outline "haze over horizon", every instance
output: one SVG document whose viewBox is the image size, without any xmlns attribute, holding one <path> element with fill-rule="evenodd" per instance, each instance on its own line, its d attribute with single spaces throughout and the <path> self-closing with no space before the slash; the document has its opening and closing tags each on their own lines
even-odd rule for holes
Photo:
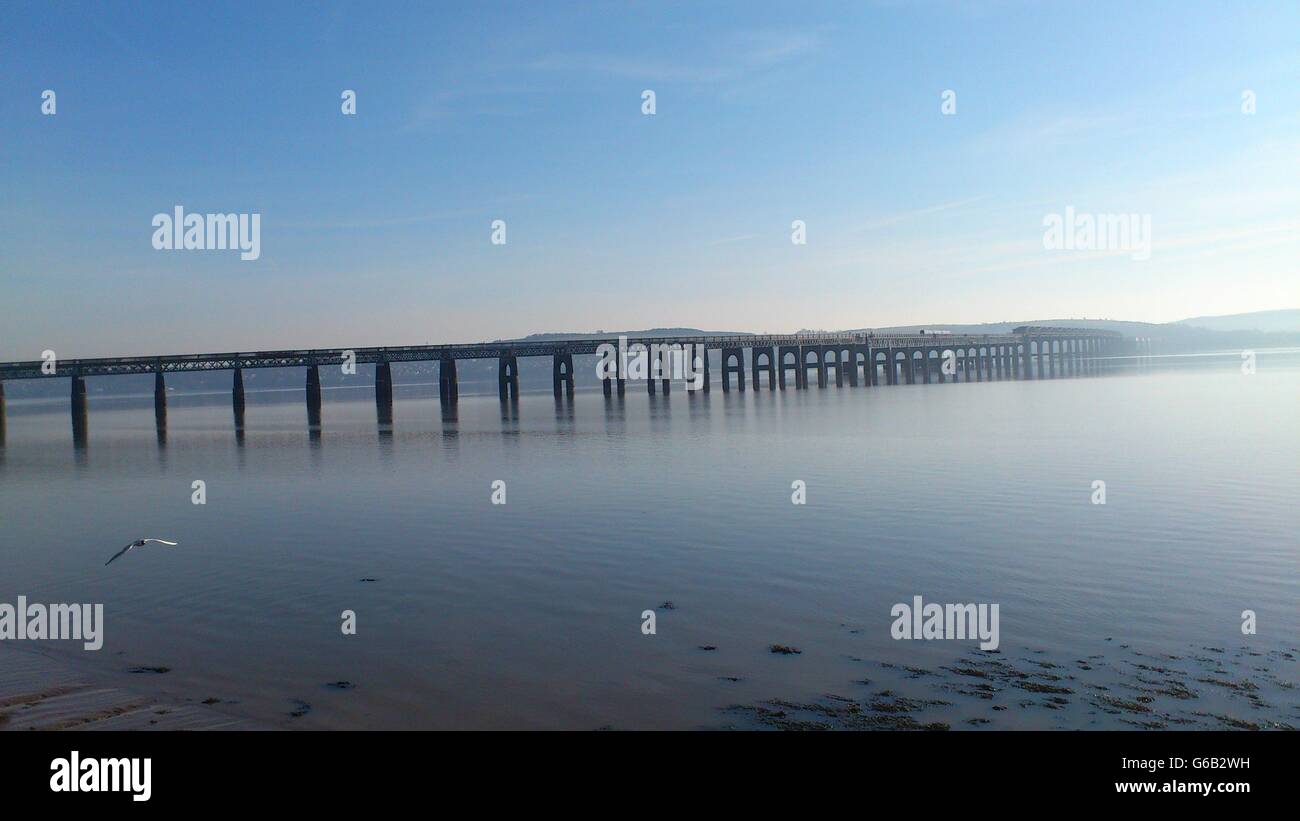
<svg viewBox="0 0 1300 821">
<path fill-rule="evenodd" d="M 777 332 L 1083 316 L 1155 323 L 1300 306 L 1300 145 L 1300 7 L 1259 4 L 1098 3 L 1079 9 L 1012 3 L 879 3 L 795 7 L 734 2 L 684 10 L 637 5 L 625 13 L 525 5 L 391 9 L 371 20 L 340 3 L 307 17 L 295 9 L 8 5 L 0 115 L 6 186 L 0 226 L 0 360 L 31 360 L 50 348 L 65 357 L 474 341 L 541 333 L 672 326 Z M 236 251 L 155 251 L 151 219 L 180 205 L 188 212 L 261 214 L 260 258 L 243 262 Z M 1150 259 L 1115 250 L 1045 250 L 1044 217 L 1072 208 L 1088 213 L 1150 215 Z M 340 112 L 342 90 L 356 90 L 356 115 Z M 44 89 L 57 91 L 57 114 L 41 114 Z M 793 220 L 806 223 L 807 245 L 791 244 Z M 507 222 L 507 244 L 489 241 L 496 219 Z M 643 90 L 655 91 L 656 113 L 642 114 Z M 955 114 L 941 113 L 943 91 L 955 91 Z"/>
</svg>

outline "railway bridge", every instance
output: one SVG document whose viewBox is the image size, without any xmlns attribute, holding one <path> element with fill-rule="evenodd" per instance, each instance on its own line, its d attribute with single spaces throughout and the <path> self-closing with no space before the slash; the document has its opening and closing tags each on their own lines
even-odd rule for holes
<svg viewBox="0 0 1300 821">
<path fill-rule="evenodd" d="M 84 427 L 87 414 L 86 377 L 126 374 L 155 374 L 155 412 L 160 426 L 166 423 L 166 373 L 228 370 L 232 372 L 232 401 L 237 427 L 242 428 L 245 409 L 243 370 L 259 368 L 305 367 L 305 394 L 309 425 L 319 426 L 321 411 L 320 367 L 375 364 L 375 396 L 381 419 L 391 421 L 393 388 L 391 363 L 438 361 L 440 401 L 453 406 L 459 395 L 458 360 L 497 359 L 500 400 L 516 400 L 520 389 L 518 361 L 522 357 L 552 357 L 552 389 L 557 396 L 574 393 L 574 357 L 621 349 L 663 365 L 666 356 L 679 350 L 702 356 L 703 380 L 687 381 L 686 388 L 709 392 L 713 385 L 709 352 L 718 351 L 722 391 L 745 390 L 747 382 L 755 390 L 827 388 L 832 378 L 836 387 L 1053 378 L 1100 373 L 1113 358 L 1126 352 L 1126 342 L 1118 333 L 1084 328 L 1021 326 L 1006 334 L 965 335 L 925 332 L 914 334 L 879 334 L 867 332 L 781 335 L 723 335 L 506 341 L 489 343 L 239 352 L 15 362 L 0 363 L 0 436 L 4 428 L 4 384 L 5 380 L 69 378 L 73 428 Z M 605 396 L 623 395 L 632 372 L 623 373 L 621 362 L 601 380 Z M 670 392 L 672 379 L 656 367 L 645 380 L 648 392 Z"/>
</svg>

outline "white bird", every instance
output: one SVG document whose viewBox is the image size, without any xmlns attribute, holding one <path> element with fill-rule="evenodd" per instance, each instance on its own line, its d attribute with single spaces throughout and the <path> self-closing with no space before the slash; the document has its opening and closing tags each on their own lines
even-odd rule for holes
<svg viewBox="0 0 1300 821">
<path fill-rule="evenodd" d="M 129 544 L 108 560 L 105 565 L 106 566 L 118 558 L 134 548 L 141 547 L 151 543 L 156 543 L 171 546 L 176 546 L 178 542 L 169 541 L 158 539 L 147 538 L 143 539 L 139 539 Z"/>
</svg>

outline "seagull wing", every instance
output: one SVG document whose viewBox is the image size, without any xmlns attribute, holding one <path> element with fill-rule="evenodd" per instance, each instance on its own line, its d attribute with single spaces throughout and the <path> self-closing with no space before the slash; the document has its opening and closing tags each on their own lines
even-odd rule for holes
<svg viewBox="0 0 1300 821">
<path fill-rule="evenodd" d="M 134 545 L 134 541 L 123 548 L 106 562 L 105 565 L 106 566 L 130 550 Z"/>
<path fill-rule="evenodd" d="M 160 543 L 165 545 L 174 546 L 178 545 L 178 542 L 150 538 L 142 540 L 146 543 Z"/>
</svg>

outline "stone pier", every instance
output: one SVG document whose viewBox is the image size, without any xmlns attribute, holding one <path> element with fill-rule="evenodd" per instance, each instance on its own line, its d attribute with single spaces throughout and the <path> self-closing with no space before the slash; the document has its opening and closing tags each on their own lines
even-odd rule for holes
<svg viewBox="0 0 1300 821">
<path fill-rule="evenodd" d="M 751 351 L 751 382 L 755 391 L 761 390 L 761 375 L 765 370 L 768 375 L 768 386 L 771 391 L 776 390 L 777 382 L 775 358 L 776 354 L 773 348 L 765 347 L 753 347 Z M 766 363 L 760 364 L 760 359 L 764 359 Z"/>
<path fill-rule="evenodd" d="M 154 405 L 156 421 L 156 425 L 160 428 L 165 427 L 167 415 L 167 400 L 166 387 L 164 373 L 158 370 L 155 374 L 154 397 Z"/>
<path fill-rule="evenodd" d="M 242 368 L 234 368 L 232 379 L 232 407 L 236 429 L 240 430 L 244 427 L 245 407 L 245 393 Z"/>
<path fill-rule="evenodd" d="M 656 391 L 655 382 L 660 382 L 664 395 L 668 395 L 670 390 L 672 370 L 671 351 L 666 347 L 652 347 L 646 354 L 647 371 L 646 378 L 648 394 L 654 395 Z"/>
<path fill-rule="evenodd" d="M 721 349 L 722 371 L 722 384 L 724 392 L 730 392 L 730 375 L 734 373 L 736 377 L 738 389 L 743 392 L 745 388 L 744 348 L 735 347 Z M 736 360 L 734 365 L 730 363 L 732 358 Z"/>
<path fill-rule="evenodd" d="M 83 376 L 77 374 L 72 377 L 71 388 L 71 412 L 75 447 L 82 448 L 86 446 L 88 427 L 87 398 L 86 387 Z"/>
<path fill-rule="evenodd" d="M 573 397 L 574 391 L 573 359 L 572 354 L 564 353 L 553 354 L 553 395 L 559 398 L 562 394 Z"/>
<path fill-rule="evenodd" d="M 519 396 L 519 380 L 517 356 L 513 354 L 506 354 L 498 358 L 499 371 L 498 376 L 499 397 L 501 401 L 517 400 Z"/>
<path fill-rule="evenodd" d="M 439 391 L 440 403 L 445 407 L 456 403 L 458 399 L 458 380 L 456 360 L 449 358 L 441 358 L 439 366 Z"/>
<path fill-rule="evenodd" d="M 375 397 L 378 419 L 381 424 L 391 424 L 393 411 L 393 387 L 391 369 L 391 364 L 387 361 L 376 363 L 375 377 Z"/>
<path fill-rule="evenodd" d="M 306 376 L 306 387 L 305 392 L 309 427 L 318 428 L 321 424 L 322 397 L 318 366 L 313 364 L 307 367 Z"/>
</svg>

